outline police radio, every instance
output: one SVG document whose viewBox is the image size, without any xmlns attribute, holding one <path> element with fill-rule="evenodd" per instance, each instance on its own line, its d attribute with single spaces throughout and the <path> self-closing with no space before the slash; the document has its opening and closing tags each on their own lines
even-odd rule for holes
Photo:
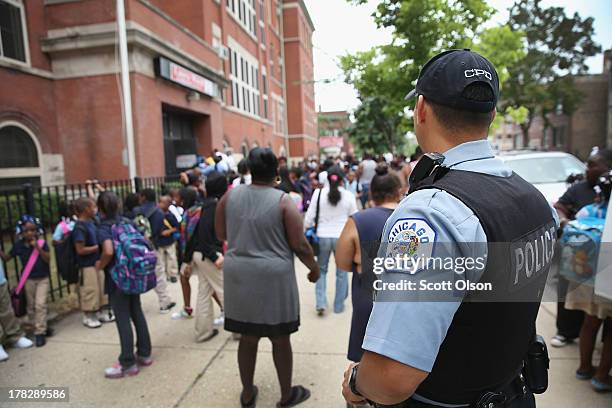
<svg viewBox="0 0 612 408">
<path fill-rule="evenodd" d="M 409 182 L 410 188 L 407 194 L 414 192 L 421 182 L 432 175 L 432 174 L 440 172 L 440 177 L 448 171 L 448 168 L 441 166 L 445 159 L 445 156 L 439 153 L 434 152 L 432 153 L 427 153 L 422 156 L 413 170 L 409 178 Z"/>
</svg>

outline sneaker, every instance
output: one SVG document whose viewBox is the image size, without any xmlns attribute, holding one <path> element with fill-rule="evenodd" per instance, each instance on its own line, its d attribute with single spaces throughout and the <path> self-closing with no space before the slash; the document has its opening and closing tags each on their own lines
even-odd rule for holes
<svg viewBox="0 0 612 408">
<path fill-rule="evenodd" d="M 83 319 L 83 325 L 85 325 L 87 327 L 92 329 L 101 327 L 102 324 L 101 324 L 99 320 L 92 318 L 93 317 L 84 316 Z"/>
<path fill-rule="evenodd" d="M 170 278 L 170 282 L 173 283 L 177 283 L 178 280 L 177 277 L 173 277 L 175 276 L 171 277 Z"/>
<path fill-rule="evenodd" d="M 1 344 L 0 347 L 0 362 L 8 360 L 9 356 L 7 352 L 5 350 Z"/>
<path fill-rule="evenodd" d="M 145 367 L 151 366 L 153 363 L 153 359 L 150 357 L 144 357 L 138 356 L 136 357 L 138 366 Z"/>
<path fill-rule="evenodd" d="M 218 318 L 214 319 L 214 325 L 218 326 L 222 326 L 224 323 L 224 312 L 221 312 Z"/>
<path fill-rule="evenodd" d="M 318 316 L 323 316 L 325 312 L 325 309 L 323 308 L 317 308 L 316 311 Z"/>
<path fill-rule="evenodd" d="M 139 369 L 137 363 L 127 369 L 123 369 L 119 363 L 117 363 L 110 368 L 105 369 L 105 377 L 109 379 L 115 379 L 122 378 L 126 376 L 134 376 L 139 373 Z"/>
<path fill-rule="evenodd" d="M 608 392 L 612 391 L 612 383 L 610 382 L 604 382 L 600 381 L 595 378 L 592 378 L 590 382 L 595 391 L 600 392 Z M 608 377 L 608 381 L 610 381 L 610 377 Z"/>
<path fill-rule="evenodd" d="M 163 307 L 160 307 L 160 314 L 165 314 L 169 313 L 171 309 L 175 306 L 176 306 L 176 303 L 174 302 L 172 302 L 167 305 Z"/>
<path fill-rule="evenodd" d="M 192 316 L 193 309 L 191 308 L 185 308 L 180 311 L 181 312 L 176 312 L 171 315 L 171 319 L 174 320 L 183 320 L 190 319 L 194 316 Z"/>
<path fill-rule="evenodd" d="M 36 347 L 43 347 L 46 343 L 46 339 L 44 334 L 40 335 L 36 335 L 35 337 L 35 341 Z"/>
<path fill-rule="evenodd" d="M 102 311 L 98 312 L 97 317 L 98 321 L 101 323 L 109 323 L 115 321 L 115 317 L 111 310 L 107 310 L 106 311 Z"/>
<path fill-rule="evenodd" d="M 29 339 L 24 336 L 24 337 L 19 338 L 13 345 L 14 348 L 23 349 L 32 347 L 34 343 Z"/>
<path fill-rule="evenodd" d="M 564 336 L 557 334 L 550 341 L 551 346 L 559 348 L 564 347 L 573 342 L 573 340 L 569 339 Z"/>
</svg>

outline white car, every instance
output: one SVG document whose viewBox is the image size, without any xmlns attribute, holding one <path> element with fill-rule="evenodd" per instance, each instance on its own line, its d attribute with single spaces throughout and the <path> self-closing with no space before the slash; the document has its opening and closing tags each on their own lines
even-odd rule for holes
<svg viewBox="0 0 612 408">
<path fill-rule="evenodd" d="M 586 165 L 573 155 L 562 152 L 502 152 L 499 157 L 516 173 L 527 181 L 533 184 L 544 196 L 551 203 L 555 203 L 564 193 L 568 187 L 566 181 L 569 176 L 574 175 L 584 174 L 586 169 Z"/>
</svg>

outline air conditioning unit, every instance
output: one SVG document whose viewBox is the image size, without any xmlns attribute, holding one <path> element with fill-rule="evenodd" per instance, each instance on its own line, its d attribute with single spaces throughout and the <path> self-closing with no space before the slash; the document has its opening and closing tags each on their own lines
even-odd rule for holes
<svg viewBox="0 0 612 408">
<path fill-rule="evenodd" d="M 224 60 L 229 60 L 230 56 L 230 52 L 228 48 L 228 47 L 221 45 L 218 49 L 218 56 Z"/>
</svg>

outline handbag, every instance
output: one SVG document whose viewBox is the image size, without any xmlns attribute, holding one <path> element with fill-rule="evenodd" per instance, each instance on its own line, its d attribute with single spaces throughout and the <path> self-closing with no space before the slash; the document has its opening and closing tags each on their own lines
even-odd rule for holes
<svg viewBox="0 0 612 408">
<path fill-rule="evenodd" d="M 320 206 L 320 202 L 322 193 L 322 189 L 319 189 L 319 194 L 317 199 L 316 208 L 315 223 L 314 227 L 308 228 L 305 233 L 305 235 L 309 243 L 313 250 L 314 255 L 318 257 L 319 251 L 319 238 L 317 234 L 319 220 Z"/>
<path fill-rule="evenodd" d="M 22 317 L 27 313 L 26 308 L 26 300 L 25 291 L 23 290 L 25 283 L 38 259 L 39 253 L 35 248 L 30 255 L 19 280 L 17 287 L 11 290 L 11 302 L 15 316 L 18 317 Z M 43 239 L 38 240 L 38 246 L 41 247 L 45 244 Z"/>
</svg>

